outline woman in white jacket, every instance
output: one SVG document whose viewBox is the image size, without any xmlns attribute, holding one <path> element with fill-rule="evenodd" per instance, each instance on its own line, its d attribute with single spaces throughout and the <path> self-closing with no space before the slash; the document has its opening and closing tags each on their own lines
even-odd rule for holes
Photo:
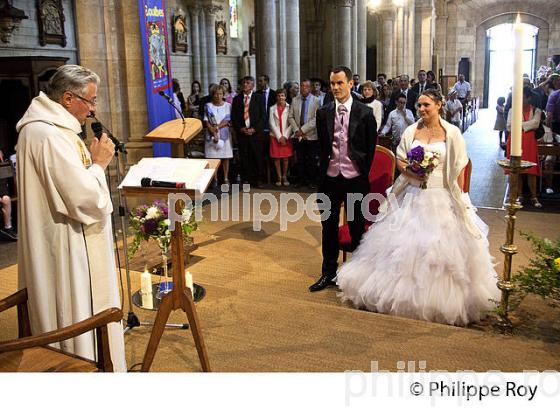
<svg viewBox="0 0 560 410">
<path fill-rule="evenodd" d="M 286 101 L 287 93 L 283 88 L 276 91 L 277 97 L 277 103 L 270 108 L 269 120 L 270 130 L 270 157 L 274 159 L 274 163 L 277 175 L 277 179 L 276 186 L 289 186 L 286 173 L 287 174 L 289 159 L 293 154 L 293 149 L 290 137 L 292 133 L 292 129 L 288 121 L 289 105 Z"/>
<path fill-rule="evenodd" d="M 381 129 L 383 118 L 383 104 L 377 99 L 378 95 L 377 89 L 371 81 L 366 81 L 362 86 L 362 91 L 363 99 L 360 101 L 372 108 L 374 117 L 376 121 L 377 127 L 377 132 Z"/>
</svg>

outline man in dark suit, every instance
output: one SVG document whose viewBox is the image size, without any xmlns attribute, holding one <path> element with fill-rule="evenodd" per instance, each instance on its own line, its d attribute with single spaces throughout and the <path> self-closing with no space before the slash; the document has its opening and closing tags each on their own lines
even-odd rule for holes
<svg viewBox="0 0 560 410">
<path fill-rule="evenodd" d="M 330 75 L 330 83 L 335 99 L 318 110 L 316 116 L 316 123 L 318 138 L 320 143 L 319 194 L 326 195 L 330 201 L 330 210 L 322 212 L 322 273 L 320 279 L 308 289 L 313 292 L 321 290 L 330 285 L 334 285 L 333 279 L 336 275 L 339 253 L 338 230 L 341 203 L 344 201 L 346 212 L 353 212 L 353 218 L 348 218 L 349 228 L 353 245 L 357 246 L 364 231 L 365 218 L 361 210 L 361 201 L 349 201 L 348 194 L 360 194 L 364 196 L 369 192 L 368 174 L 372 164 L 377 140 L 377 125 L 371 108 L 351 97 L 351 91 L 353 84 L 352 73 L 349 68 L 341 66 L 333 69 Z"/>
<path fill-rule="evenodd" d="M 416 103 L 418 96 L 413 89 L 409 88 L 409 79 L 408 75 L 404 74 L 399 77 L 399 89 L 392 93 L 389 104 L 388 112 L 393 111 L 397 106 L 396 102 L 400 95 L 404 94 L 407 98 L 406 108 L 410 110 L 416 117 Z"/>
<path fill-rule="evenodd" d="M 276 104 L 277 101 L 276 92 L 269 87 L 269 79 L 268 75 L 264 74 L 258 77 L 257 82 L 257 93 L 263 96 L 265 112 L 263 135 L 263 164 L 265 169 L 271 165 L 269 152 L 270 148 L 270 136 L 269 119 L 270 107 Z"/>
<path fill-rule="evenodd" d="M 232 124 L 236 132 L 238 144 L 241 167 L 241 175 L 243 180 L 255 185 L 261 187 L 263 176 L 263 136 L 265 113 L 266 114 L 263 96 L 253 91 L 254 87 L 254 77 L 247 76 L 242 79 L 242 92 L 234 97 L 232 104 Z"/>
<path fill-rule="evenodd" d="M 427 83 L 426 78 L 427 80 L 427 74 L 425 70 L 419 70 L 417 75 L 418 79 L 417 83 L 410 89 L 415 93 L 416 97 L 416 101 L 417 100 L 420 94 L 424 91 L 428 89 L 436 89 L 437 87 L 435 83 Z"/>
</svg>

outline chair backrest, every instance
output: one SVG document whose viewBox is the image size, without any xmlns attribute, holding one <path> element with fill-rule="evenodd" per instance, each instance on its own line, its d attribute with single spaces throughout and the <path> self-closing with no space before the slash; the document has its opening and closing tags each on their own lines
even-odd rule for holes
<svg viewBox="0 0 560 410">
<path fill-rule="evenodd" d="M 469 193 L 470 187 L 472 168 L 472 163 L 470 159 L 469 159 L 467 164 L 464 169 L 463 175 L 462 188 L 463 192 L 468 193 Z"/>
<path fill-rule="evenodd" d="M 386 190 L 393 185 L 394 179 L 394 175 L 396 164 L 396 157 L 392 151 L 382 146 L 377 145 L 374 159 L 368 176 L 369 186 L 369 193 L 379 193 L 386 197 Z M 371 214 L 374 215 L 378 214 L 379 202 L 374 200 L 370 201 L 369 208 Z"/>
</svg>

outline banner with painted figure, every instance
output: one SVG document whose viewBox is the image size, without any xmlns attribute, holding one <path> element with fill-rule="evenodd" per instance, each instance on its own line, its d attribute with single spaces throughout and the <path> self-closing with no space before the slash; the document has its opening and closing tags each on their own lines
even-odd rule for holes
<svg viewBox="0 0 560 410">
<path fill-rule="evenodd" d="M 144 68 L 149 129 L 152 130 L 161 124 L 175 118 L 174 109 L 159 94 L 160 90 L 172 97 L 172 80 L 170 68 L 167 27 L 166 23 L 165 0 L 138 0 L 141 36 L 144 61 Z M 169 143 L 153 143 L 153 149 L 154 157 L 171 156 L 171 148 Z"/>
</svg>

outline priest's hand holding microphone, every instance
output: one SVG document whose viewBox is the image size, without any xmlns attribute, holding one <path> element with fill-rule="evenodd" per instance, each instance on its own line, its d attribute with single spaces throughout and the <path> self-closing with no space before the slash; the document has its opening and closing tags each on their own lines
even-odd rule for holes
<svg viewBox="0 0 560 410">
<path fill-rule="evenodd" d="M 90 151 L 92 159 L 93 164 L 97 164 L 102 167 L 103 170 L 105 170 L 113 158 L 115 154 L 115 144 L 109 138 L 106 133 L 102 132 L 98 138 L 96 131 L 96 138 L 94 138 L 90 147 Z"/>
</svg>

